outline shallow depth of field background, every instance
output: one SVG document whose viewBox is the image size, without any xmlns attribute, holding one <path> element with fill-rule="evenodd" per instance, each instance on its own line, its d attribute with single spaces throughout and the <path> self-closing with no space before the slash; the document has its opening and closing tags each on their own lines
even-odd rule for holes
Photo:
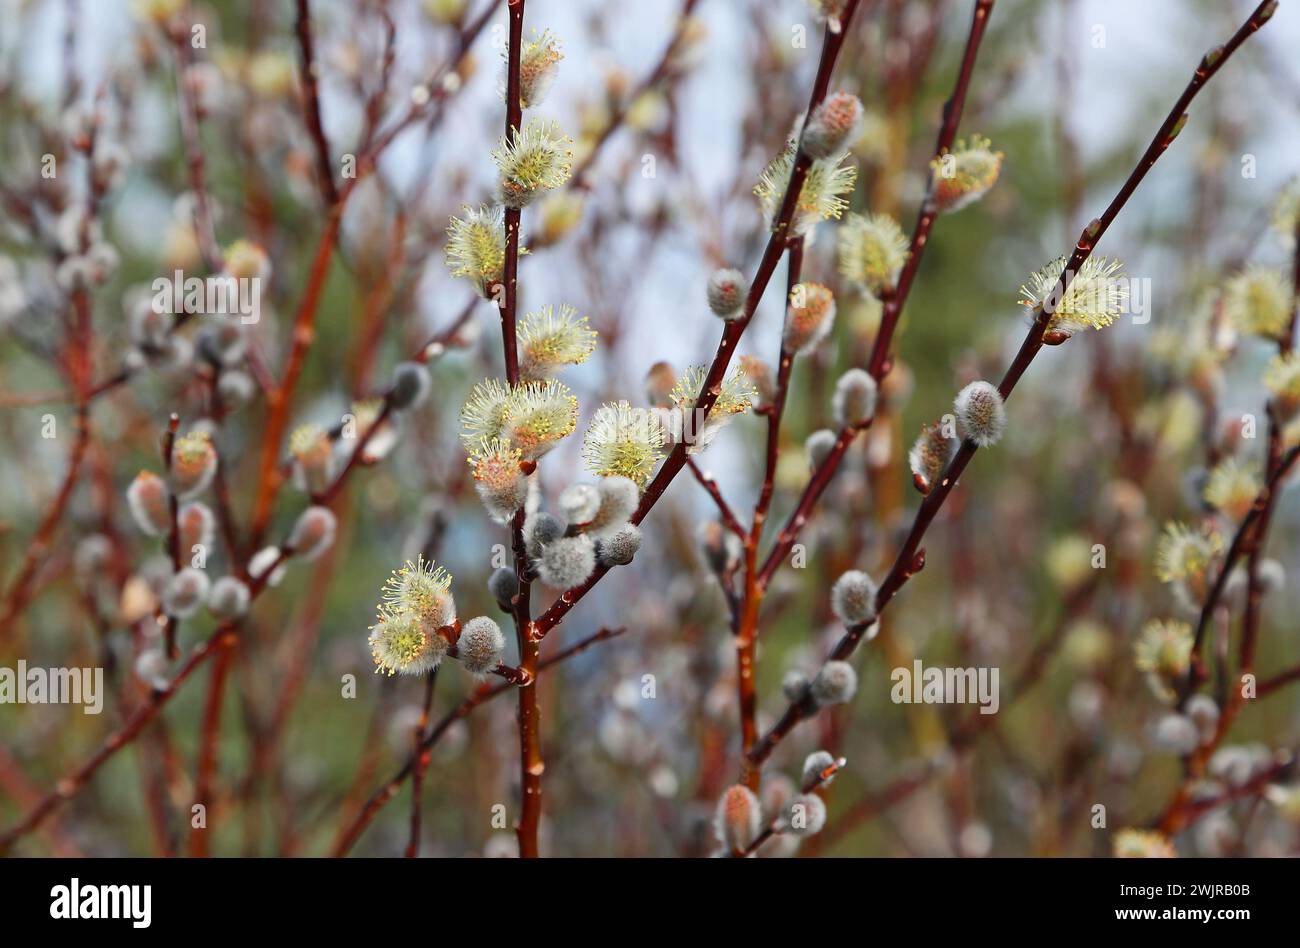
<svg viewBox="0 0 1300 948">
<path fill-rule="evenodd" d="M 1149 731 L 1161 709 L 1131 664 L 1131 641 L 1144 620 L 1171 614 L 1170 594 L 1151 575 L 1151 551 L 1163 521 L 1196 516 L 1200 411 L 1164 358 L 1204 294 L 1240 259 L 1290 266 L 1268 219 L 1278 191 L 1300 171 L 1300 4 L 1285 0 L 1273 22 L 1239 52 L 1194 104 L 1188 126 L 1098 247 L 1151 285 L 1151 318 L 1044 350 L 1009 404 L 1010 435 L 977 458 L 925 542 L 928 564 L 889 610 L 881 637 L 854 655 L 861 682 L 856 702 L 801 726 L 768 766 L 796 777 L 805 753 L 825 746 L 849 762 L 828 793 L 829 830 L 803 850 L 831 855 L 1104 855 L 1110 834 L 1089 828 L 1089 807 L 1104 802 L 1111 829 L 1150 821 L 1178 785 L 1179 760 L 1152 748 Z M 1070 249 L 1082 225 L 1102 211 L 1204 52 L 1228 37 L 1250 8 L 1241 2 L 997 2 L 960 131 L 988 135 L 1006 156 L 1001 181 L 981 203 L 938 221 L 895 345 L 911 397 L 860 441 L 806 531 L 807 567 L 781 570 L 761 624 L 760 723 L 780 713 L 783 671 L 822 656 L 842 631 L 829 612 L 828 588 L 843 569 L 887 567 L 918 502 L 903 455 L 920 425 L 946 412 L 969 377 L 998 378 L 1025 332 L 1017 289 L 1030 272 Z M 302 566 L 256 603 L 224 707 L 212 849 L 215 854 L 324 853 L 345 815 L 406 758 L 423 683 L 371 675 L 366 632 L 382 580 L 442 525 L 432 555 L 452 572 L 461 616 L 500 615 L 485 590 L 493 544 L 508 542 L 472 494 L 454 417 L 472 383 L 500 371 L 499 320 L 484 302 L 470 320 L 480 335 L 432 363 L 434 391 L 388 459 L 349 482 L 334 554 Z M 719 331 L 703 300 L 706 277 L 719 264 L 752 272 L 765 235 L 750 188 L 805 103 L 821 39 L 802 0 L 701 0 L 701 36 L 671 94 L 646 99 L 599 155 L 581 224 L 560 243 L 521 260 L 521 314 L 547 303 L 573 303 L 602 334 L 595 358 L 564 376 L 582 401 L 579 433 L 602 400 L 642 400 L 642 378 L 652 362 L 708 363 Z M 542 852 L 561 856 L 706 853 L 713 802 L 738 773 L 734 653 L 721 594 L 695 550 L 694 529 L 714 508 L 686 473 L 647 521 L 644 549 L 572 612 L 548 649 L 608 625 L 628 630 L 541 679 L 546 796 Z M 461 312 L 471 291 L 442 264 L 447 217 L 488 197 L 501 124 L 500 59 L 490 27 L 473 50 L 476 68 L 432 135 L 406 135 L 352 200 L 290 423 L 335 423 L 356 383 L 359 315 L 389 254 L 394 206 L 407 212 L 408 257 L 366 388 L 381 387 L 392 365 Z M 879 0 L 860 12 L 832 87 L 858 91 L 872 119 L 858 147 L 854 209 L 892 212 L 910 233 L 930 151 L 971 14 L 968 0 Z M 90 90 L 111 70 L 133 83 L 134 109 L 111 123 L 133 164 L 104 207 L 106 235 L 122 256 L 117 277 L 95 293 L 95 379 L 115 372 L 126 346 L 122 291 L 165 274 L 172 201 L 187 188 L 170 60 L 143 70 L 128 3 L 83 1 L 76 69 Z M 267 246 L 274 269 L 256 340 L 277 373 L 322 218 L 301 111 L 293 98 L 209 114 L 202 132 L 220 243 L 247 236 Z M 195 419 L 178 378 L 148 372 L 94 404 L 91 465 L 112 493 L 79 488 L 28 608 L 0 652 L 0 665 L 94 665 L 98 647 L 70 567 L 75 546 L 108 509 L 135 567 L 157 551 L 130 523 L 121 494 L 141 467 L 159 468 L 156 445 L 170 411 Z M 600 127 L 607 90 L 633 86 L 657 61 L 680 7 L 676 1 L 529 0 L 525 25 L 558 32 L 566 52 L 557 84 L 540 110 L 576 139 Z M 154 853 L 142 799 L 151 772 L 166 759 L 169 809 L 183 837 L 206 674 L 196 676 L 134 748 L 117 756 L 53 823 L 86 854 Z M 482 707 L 437 746 L 425 785 L 425 855 L 509 852 L 510 836 L 491 827 L 494 804 L 517 810 L 517 741 L 511 697 Z M 18 190 L 36 174 L 40 152 L 30 110 L 58 125 L 64 3 L 0 0 L 0 185 Z M 834 286 L 841 311 L 830 345 L 797 363 L 773 519 L 781 523 L 806 479 L 802 438 L 828 423 L 833 379 L 868 352 L 872 329 L 857 296 L 834 274 L 834 221 L 810 244 L 803 275 Z M 52 411 L 70 433 L 69 404 L 16 407 L 0 402 L 0 581 L 7 584 L 65 467 L 69 438 L 41 439 L 41 415 Z M 95 749 L 119 714 L 113 698 L 98 719 L 71 707 L 0 706 L 6 778 L 0 785 L 0 826 L 22 813 L 20 784 L 43 791 Z M 379 35 L 373 16 L 357 31 L 357 3 L 314 3 L 326 133 L 336 156 L 348 151 L 361 126 L 349 70 L 374 80 Z M 1003 711 L 969 747 L 953 751 L 950 731 L 974 709 L 892 704 L 889 671 L 917 657 L 929 664 L 999 666 Z M 1033 646 L 1054 633 L 1067 592 L 1057 554 L 1071 535 L 1108 545 L 1108 568 L 1085 613 L 1106 631 L 1100 658 L 1062 645 L 1024 696 L 1009 690 Z M 1285 563 L 1290 587 L 1268 597 L 1257 667 L 1264 676 L 1300 660 L 1296 622 L 1297 503 L 1282 498 L 1267 552 Z M 195 4 L 214 61 L 225 47 L 279 52 L 296 64 L 291 2 L 276 0 L 251 34 L 247 3 Z M 59 390 L 64 384 L 39 353 L 59 332 L 27 311 L 0 324 L 0 394 Z M 744 520 L 754 505 L 766 422 L 749 416 L 734 422 L 701 459 Z M 395 90 L 407 90 L 447 56 L 452 34 L 401 0 Z M 251 774 L 246 732 L 295 664 L 308 673 L 275 760 Z M 247 517 L 264 405 L 257 402 L 230 419 L 220 441 L 237 515 Z M 1246 709 L 1227 741 L 1292 748 L 1300 738 L 1300 688 Z M 1294 853 L 1300 836 L 1267 805 L 1238 804 L 1213 819 L 1246 826 L 1242 852 Z M 1220 395 L 1222 419 L 1263 410 L 1259 373 L 1271 350 L 1245 340 Z M 386 809 L 355 851 L 397 855 L 406 841 L 409 787 Z M 776 359 L 783 266 L 742 344 L 742 352 Z M 583 475 L 577 435 L 541 465 L 549 496 Z M 1117 494 L 1143 499 L 1145 528 L 1108 536 Z M 472 683 L 454 664 L 439 674 L 434 715 L 451 707 Z M 896 806 L 872 807 L 873 793 L 928 767 L 922 786 Z M 1176 840 L 1181 854 L 1222 854 L 1218 836 L 1194 828 Z M 283 536 L 306 499 L 286 487 L 270 536 Z M 114 692 L 130 667 L 129 640 L 113 630 Z M 0 221 L 0 252 L 22 262 L 32 252 Z M 181 644 L 192 647 L 212 626 L 207 617 L 185 623 Z M 36 833 L 19 850 L 46 855 L 51 837 Z M 1152 457 L 1141 483 L 1130 480 L 1134 456 Z M 357 698 L 339 697 L 343 675 L 358 675 Z M 791 48 L 794 25 L 808 26 L 807 48 Z M 253 189 L 271 216 L 248 215 Z M 932 51 L 921 39 L 938 17 Z"/>
</svg>

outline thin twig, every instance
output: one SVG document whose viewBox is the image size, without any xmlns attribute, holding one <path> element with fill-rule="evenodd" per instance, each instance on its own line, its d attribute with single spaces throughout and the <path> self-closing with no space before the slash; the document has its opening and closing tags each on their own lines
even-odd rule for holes
<svg viewBox="0 0 1300 948">
<path fill-rule="evenodd" d="M 300 56 L 300 76 L 304 93 L 304 104 L 307 126 L 315 147 L 317 162 L 317 178 L 326 206 L 331 207 L 339 201 L 339 193 L 334 180 L 332 160 L 322 121 L 318 91 L 317 65 L 314 54 L 314 47 L 309 0 L 296 0 L 295 30 Z"/>
<path fill-rule="evenodd" d="M 508 683 L 490 684 L 486 682 L 480 685 L 432 728 L 416 750 L 393 776 L 374 792 L 361 809 L 340 831 L 330 851 L 332 856 L 341 857 L 348 854 L 366 828 L 371 824 L 378 813 L 396 794 L 404 782 L 413 775 L 418 754 L 426 752 L 440 740 L 454 723 L 466 717 L 479 706 L 511 690 L 513 686 Z M 603 628 L 538 663 L 537 672 L 540 673 L 583 652 L 594 644 L 620 636 L 627 631 L 625 627 Z"/>
</svg>

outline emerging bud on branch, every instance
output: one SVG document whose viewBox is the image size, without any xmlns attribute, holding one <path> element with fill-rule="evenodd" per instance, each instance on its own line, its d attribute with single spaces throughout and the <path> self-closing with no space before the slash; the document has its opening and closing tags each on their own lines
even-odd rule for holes
<svg viewBox="0 0 1300 948">
<path fill-rule="evenodd" d="M 871 421 L 874 416 L 876 406 L 878 387 L 874 378 L 864 370 L 859 368 L 852 368 L 845 372 L 837 382 L 832 402 L 834 418 L 840 427 L 859 427 Z"/>
<path fill-rule="evenodd" d="M 505 638 L 498 624 L 489 617 L 481 616 L 467 621 L 462 628 L 457 644 L 457 654 L 464 667 L 469 671 L 477 675 L 487 674 L 500 662 L 505 646 Z"/>
<path fill-rule="evenodd" d="M 798 836 L 814 835 L 824 828 L 827 817 L 827 811 L 823 800 L 815 794 L 802 794 L 789 803 L 780 821 L 780 832 L 787 833 Z"/>
<path fill-rule="evenodd" d="M 729 855 L 743 853 L 760 832 L 761 820 L 761 806 L 756 796 L 745 785 L 737 784 L 728 788 L 719 800 L 715 818 L 715 830 L 718 840 L 726 849 Z"/>
<path fill-rule="evenodd" d="M 296 428 L 290 436 L 289 447 L 295 461 L 295 476 L 300 486 L 310 494 L 317 494 L 327 490 L 333 479 L 335 466 L 334 461 L 333 446 L 327 433 L 316 424 L 307 424 Z"/>
<path fill-rule="evenodd" d="M 582 584 L 594 571 L 596 564 L 595 546 L 591 538 L 584 534 L 571 537 L 561 537 L 544 546 L 536 564 L 541 580 L 555 589 L 568 589 Z"/>
<path fill-rule="evenodd" d="M 916 487 L 924 494 L 928 494 L 943 473 L 951 459 L 956 447 L 955 440 L 944 433 L 944 424 L 936 423 L 924 427 L 909 452 L 908 459 Z"/>
<path fill-rule="evenodd" d="M 815 159 L 828 158 L 850 145 L 852 136 L 860 129 L 863 110 L 862 103 L 856 95 L 839 91 L 827 97 L 814 109 L 803 130 L 802 147 L 806 154 Z"/>
<path fill-rule="evenodd" d="M 868 574 L 855 570 L 850 570 L 841 575 L 834 585 L 832 591 L 832 609 L 835 614 L 845 625 L 852 626 L 868 624 L 875 620 L 877 613 L 876 604 L 877 586 Z"/>
<path fill-rule="evenodd" d="M 808 787 L 812 785 L 829 786 L 835 778 L 834 772 L 823 780 L 820 779 L 821 775 L 831 768 L 837 768 L 843 762 L 837 760 L 832 754 L 824 750 L 819 750 L 807 756 L 802 769 L 801 782 L 803 787 Z"/>
<path fill-rule="evenodd" d="M 733 319 L 743 315 L 743 309 L 747 288 L 743 275 L 736 269 L 717 269 L 709 278 L 707 289 L 708 304 L 714 315 L 724 319 Z"/>
<path fill-rule="evenodd" d="M 428 371 L 423 364 L 413 362 L 402 362 L 395 367 L 389 401 L 393 410 L 401 411 L 418 407 L 427 396 L 431 388 L 431 383 Z"/>
<path fill-rule="evenodd" d="M 805 451 L 810 469 L 814 471 L 821 467 L 834 448 L 837 438 L 836 433 L 829 429 L 819 429 L 808 436 L 805 442 Z"/>
<path fill-rule="evenodd" d="M 287 545 L 297 557 L 309 562 L 318 558 L 333 544 L 337 527 L 337 521 L 334 514 L 329 508 L 322 506 L 312 506 L 303 511 L 295 522 L 287 541 Z"/>
<path fill-rule="evenodd" d="M 204 602 L 209 592 L 210 586 L 209 579 L 203 570 L 187 567 L 176 573 L 168 583 L 163 598 L 163 607 L 168 614 L 180 618 L 186 618 L 194 614 Z"/>
<path fill-rule="evenodd" d="M 819 706 L 824 706 L 847 703 L 855 697 L 857 686 L 857 676 L 853 667 L 844 661 L 833 660 L 825 663 L 811 683 L 811 694 Z"/>
<path fill-rule="evenodd" d="M 490 593 L 503 611 L 510 611 L 512 607 L 512 599 L 520 592 L 520 586 L 517 574 L 511 568 L 497 568 L 490 576 L 487 585 Z"/>
<path fill-rule="evenodd" d="M 642 533 L 638 526 L 626 524 L 613 534 L 599 541 L 597 546 L 599 563 L 604 566 L 617 566 L 630 564 L 642 545 Z"/>
<path fill-rule="evenodd" d="M 251 597 L 250 591 L 247 585 L 234 576 L 223 576 L 213 583 L 207 600 L 209 610 L 220 619 L 234 619 L 246 613 Z"/>
<path fill-rule="evenodd" d="M 129 508 L 134 520 L 141 531 L 150 536 L 163 536 L 170 532 L 172 521 L 170 507 L 170 492 L 161 478 L 149 471 L 140 471 L 132 482 L 126 493 Z"/>
<path fill-rule="evenodd" d="M 799 283 L 791 289 L 784 327 L 783 345 L 786 350 L 800 355 L 809 353 L 827 336 L 835 320 L 836 308 L 834 296 L 828 287 L 817 283 Z"/>
<path fill-rule="evenodd" d="M 961 433 L 979 447 L 993 446 L 1003 435 L 1006 425 L 1006 415 L 1002 397 L 997 388 L 985 381 L 974 381 L 960 391 L 954 402 L 955 412 Z"/>
</svg>

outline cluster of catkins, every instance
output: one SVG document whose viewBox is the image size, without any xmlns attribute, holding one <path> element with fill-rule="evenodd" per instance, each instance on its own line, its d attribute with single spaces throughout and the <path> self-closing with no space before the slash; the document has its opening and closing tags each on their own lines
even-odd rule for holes
<svg viewBox="0 0 1300 948">
<path fill-rule="evenodd" d="M 491 155 L 498 168 L 497 203 L 464 207 L 463 216 L 450 219 L 445 260 L 453 276 L 469 279 L 484 298 L 500 301 L 505 259 L 504 208 L 521 209 L 567 182 L 572 173 L 572 140 L 561 132 L 556 123 L 533 118 L 520 128 L 514 128 Z M 548 31 L 533 35 L 520 49 L 520 73 L 519 106 L 521 111 L 539 105 L 554 81 L 562 55 L 557 37 Z M 502 97 L 507 92 L 502 82 Z"/>
<path fill-rule="evenodd" d="M 124 293 L 123 304 L 131 343 L 124 360 L 127 371 L 137 372 L 147 368 L 170 373 L 186 373 L 200 366 L 214 377 L 214 396 L 226 413 L 249 406 L 259 391 L 247 364 L 249 329 L 255 319 L 253 312 L 239 313 L 239 308 L 262 293 L 261 285 L 269 281 L 272 266 L 264 249 L 254 242 L 239 238 L 221 250 L 221 271 L 203 279 L 191 278 L 176 286 L 168 281 L 156 281 L 154 286 L 134 285 Z M 193 221 L 193 197 L 186 194 L 176 200 L 173 215 Z M 201 329 L 191 337 L 179 331 L 192 314 L 200 314 Z"/>
<path fill-rule="evenodd" d="M 325 496 L 355 452 L 361 451 L 360 461 L 369 464 L 380 460 L 397 444 L 400 427 L 409 414 L 424 403 L 432 387 L 427 368 L 419 362 L 402 362 L 395 367 L 390 385 L 385 394 L 354 400 L 338 425 L 328 430 L 315 423 L 305 423 L 295 428 L 289 436 L 289 449 L 292 460 L 292 475 L 295 485 L 313 498 Z"/>
<path fill-rule="evenodd" d="M 186 564 L 173 571 L 171 556 L 161 556 L 144 572 L 155 579 L 163 611 L 175 619 L 190 618 L 204 603 L 217 618 L 230 621 L 245 613 L 251 598 L 250 585 L 279 584 L 284 562 L 292 557 L 311 562 L 333 545 L 337 521 L 331 509 L 318 505 L 309 506 L 298 516 L 284 544 L 267 547 L 250 557 L 244 578 L 233 573 L 210 582 L 207 569 L 215 531 L 215 517 L 210 507 L 199 498 L 210 487 L 219 462 L 208 425 L 200 424 L 172 442 L 167 479 L 143 469 L 129 485 L 126 496 L 132 516 L 140 530 L 147 535 L 162 538 L 166 546 L 176 548 L 176 562 Z"/>
<path fill-rule="evenodd" d="M 1172 706 L 1189 680 L 1194 638 L 1193 626 L 1223 569 L 1228 540 L 1241 526 L 1265 491 L 1265 460 L 1245 457 L 1249 442 L 1236 419 L 1212 440 L 1219 458 L 1212 468 L 1196 472 L 1189 480 L 1201 508 L 1197 520 L 1166 522 L 1155 549 L 1154 573 L 1171 590 L 1173 616 L 1148 620 L 1134 643 L 1134 661 L 1159 701 Z M 1270 416 L 1279 427 L 1279 441 L 1288 448 L 1300 440 L 1300 362 L 1290 348 L 1293 297 L 1289 277 L 1281 270 L 1252 263 L 1208 292 L 1190 327 L 1156 340 L 1156 356 L 1186 376 L 1188 387 L 1213 399 L 1222 384 L 1225 363 L 1248 344 L 1275 351 L 1261 378 L 1270 396 Z M 1153 747 L 1173 753 L 1188 754 L 1214 738 L 1218 707 L 1207 695 L 1193 695 L 1176 711 L 1159 715 L 1151 730 Z M 1285 250 L 1293 250 L 1296 224 L 1300 217 L 1300 182 L 1292 182 L 1282 194 L 1272 222 Z M 1233 610 L 1244 606 L 1248 593 L 1248 569 L 1238 564 L 1225 580 L 1221 601 Z M 1255 577 L 1263 594 L 1284 586 L 1286 570 L 1276 559 L 1260 558 Z"/>
<path fill-rule="evenodd" d="M 801 838 L 818 834 L 826 825 L 827 811 L 823 798 L 815 791 L 830 784 L 846 762 L 823 750 L 811 754 L 805 759 L 799 785 L 782 774 L 771 775 L 762 787 L 761 798 L 743 784 L 732 785 L 723 794 L 717 804 L 714 826 L 719 848 L 714 855 L 720 857 L 763 856 L 791 856 L 798 848 Z M 766 839 L 759 840 L 766 828 Z"/>
<path fill-rule="evenodd" d="M 437 668 L 445 657 L 456 657 L 467 670 L 476 675 L 486 675 L 499 667 L 505 646 L 505 636 L 497 623 L 486 615 L 473 618 L 462 624 L 458 618 L 451 589 L 452 577 L 444 568 L 420 557 L 414 562 L 409 561 L 390 575 L 384 586 L 375 624 L 370 627 L 369 644 L 377 673 L 423 675 Z"/>
<path fill-rule="evenodd" d="M 564 590 L 580 585 L 598 568 L 630 564 L 643 542 L 640 527 L 628 522 L 638 507 L 640 493 L 636 483 L 625 477 L 614 475 L 600 479 L 596 484 L 579 483 L 570 486 L 559 494 L 556 514 L 530 508 L 524 522 L 524 538 L 531 568 L 542 582 L 555 589 Z"/>
<path fill-rule="evenodd" d="M 324 496 L 356 450 L 365 442 L 367 460 L 379 456 L 394 439 L 393 429 L 407 411 L 421 404 L 431 387 L 426 369 L 418 363 L 399 364 L 386 394 L 357 405 L 336 430 L 328 433 L 316 426 L 301 426 L 289 438 L 294 483 L 313 500 L 298 516 L 284 542 L 257 550 L 243 567 L 210 581 L 207 566 L 215 535 L 216 517 L 201 497 L 210 488 L 220 462 L 213 440 L 218 425 L 211 419 L 201 419 L 188 432 L 172 440 L 166 477 L 147 470 L 139 472 L 127 490 L 128 504 L 137 526 L 148 536 L 162 538 L 166 552 L 149 561 L 140 573 L 162 612 L 173 620 L 192 617 L 204 604 L 219 621 L 233 621 L 245 614 L 256 591 L 281 583 L 288 560 L 314 561 L 333 544 L 338 523 Z M 222 383 L 240 379 L 247 345 L 243 326 L 234 318 L 210 319 L 197 334 L 193 349 L 215 375 L 217 397 L 226 408 L 226 398 L 254 385 L 247 378 L 223 389 Z M 155 358 L 192 352 L 165 310 L 144 300 L 136 327 L 149 326 L 148 343 L 137 337 L 139 365 L 152 365 Z M 265 258 L 257 247 L 241 244 L 227 249 L 227 271 L 266 273 Z M 145 650 L 136 665 L 142 679 L 161 687 L 167 662 L 161 652 Z"/>
</svg>

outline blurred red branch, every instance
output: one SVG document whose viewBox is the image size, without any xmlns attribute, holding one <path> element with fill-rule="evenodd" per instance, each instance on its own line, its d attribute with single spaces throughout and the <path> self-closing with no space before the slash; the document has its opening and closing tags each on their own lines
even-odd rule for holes
<svg viewBox="0 0 1300 948">
<path fill-rule="evenodd" d="M 326 207 L 331 207 L 339 201 L 338 189 L 335 183 L 331 156 L 322 121 L 318 90 L 317 63 L 315 57 L 309 0 L 296 0 L 295 30 L 299 51 L 299 73 L 303 91 L 306 122 L 316 151 L 318 184 Z"/>
</svg>

